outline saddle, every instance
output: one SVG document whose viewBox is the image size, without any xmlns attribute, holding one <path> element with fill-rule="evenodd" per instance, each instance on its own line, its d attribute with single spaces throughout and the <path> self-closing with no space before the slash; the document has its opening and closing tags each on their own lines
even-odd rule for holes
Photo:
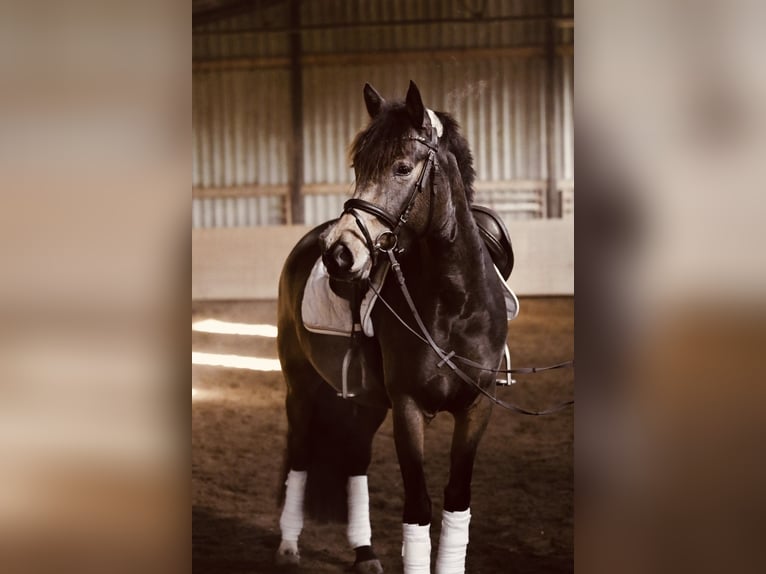
<svg viewBox="0 0 766 574">
<path fill-rule="evenodd" d="M 510 276 L 514 265 L 514 257 L 510 235 L 504 222 L 495 211 L 487 207 L 472 204 L 471 210 L 483 241 L 489 252 L 493 262 L 503 278 L 507 280 Z"/>
</svg>

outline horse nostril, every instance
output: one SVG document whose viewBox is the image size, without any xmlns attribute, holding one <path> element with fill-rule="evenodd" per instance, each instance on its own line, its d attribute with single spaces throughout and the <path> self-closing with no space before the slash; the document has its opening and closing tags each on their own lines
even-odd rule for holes
<svg viewBox="0 0 766 574">
<path fill-rule="evenodd" d="M 324 253 L 323 258 L 326 267 L 331 275 L 341 275 L 349 272 L 353 264 L 353 258 L 349 249 L 343 243 L 336 242 L 328 251 Z"/>
<path fill-rule="evenodd" d="M 353 262 L 352 254 L 346 246 L 340 243 L 337 243 L 332 250 L 332 256 L 339 271 L 346 272 L 351 269 Z"/>
</svg>

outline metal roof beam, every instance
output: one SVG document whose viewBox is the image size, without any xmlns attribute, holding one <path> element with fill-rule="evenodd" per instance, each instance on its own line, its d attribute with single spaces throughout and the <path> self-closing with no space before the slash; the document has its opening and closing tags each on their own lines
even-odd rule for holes
<svg viewBox="0 0 766 574">
<path fill-rule="evenodd" d="M 267 8 L 280 3 L 283 0 L 236 0 L 214 8 L 200 11 L 192 14 L 192 24 L 193 28 L 232 18 L 259 10 Z"/>
</svg>

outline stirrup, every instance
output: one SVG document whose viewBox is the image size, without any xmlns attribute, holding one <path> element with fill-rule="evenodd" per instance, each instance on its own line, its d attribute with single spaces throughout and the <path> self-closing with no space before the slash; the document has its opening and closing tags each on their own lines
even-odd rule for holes
<svg viewBox="0 0 766 574">
<path fill-rule="evenodd" d="M 506 370 L 505 377 L 496 379 L 496 384 L 500 386 L 509 386 L 517 382 L 512 378 L 510 370 L 511 370 L 511 365 L 510 352 L 508 344 L 506 343 L 504 348 L 505 370 Z"/>
</svg>

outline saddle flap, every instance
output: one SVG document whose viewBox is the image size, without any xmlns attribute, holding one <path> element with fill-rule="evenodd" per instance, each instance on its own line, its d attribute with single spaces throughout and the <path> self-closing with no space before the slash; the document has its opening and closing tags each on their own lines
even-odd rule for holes
<svg viewBox="0 0 766 574">
<path fill-rule="evenodd" d="M 514 264 L 514 256 L 510 236 L 505 224 L 497 212 L 487 207 L 472 204 L 471 210 L 481 236 L 495 265 L 498 269 L 502 277 L 506 280 L 510 277 Z"/>
</svg>

